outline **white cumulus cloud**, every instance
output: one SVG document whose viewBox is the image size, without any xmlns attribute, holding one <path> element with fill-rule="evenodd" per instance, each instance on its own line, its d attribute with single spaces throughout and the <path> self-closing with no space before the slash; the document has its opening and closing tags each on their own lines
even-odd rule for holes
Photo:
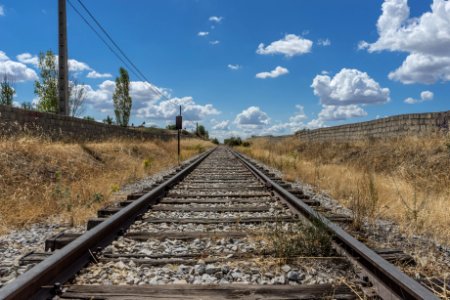
<svg viewBox="0 0 450 300">
<path fill-rule="evenodd" d="M 130 95 L 132 98 L 132 110 L 138 110 L 156 102 L 161 98 L 161 94 L 167 95 L 166 91 L 147 82 L 139 81 L 130 81 Z M 85 85 L 87 102 L 95 108 L 102 111 L 111 110 L 113 107 L 113 102 L 112 98 L 115 88 L 115 82 L 111 80 L 106 80 L 99 84 L 97 89 L 93 89 L 90 85 Z"/>
<path fill-rule="evenodd" d="M 389 73 L 389 79 L 399 81 L 405 84 L 421 83 L 428 84 L 432 84 L 438 81 L 450 81 L 450 57 L 445 57 L 426 55 L 419 53 L 414 53 L 409 55 L 398 69 Z"/>
<path fill-rule="evenodd" d="M 430 91 L 422 91 L 421 94 L 421 99 L 425 101 L 428 101 L 433 99 L 434 95 L 434 93 Z"/>
<path fill-rule="evenodd" d="M 179 114 L 179 106 L 182 105 L 182 114 L 184 120 L 193 121 L 198 121 L 203 119 L 206 117 L 220 114 L 220 112 L 211 104 L 202 105 L 195 102 L 192 97 L 184 97 L 180 98 L 174 98 L 167 100 L 161 101 L 157 103 L 150 103 L 145 107 L 138 110 L 138 116 L 145 118 L 155 118 L 157 119 L 175 121 L 175 116 Z"/>
<path fill-rule="evenodd" d="M 314 90 L 314 94 L 320 98 L 320 102 L 325 105 L 339 105 L 362 104 L 384 103 L 389 101 L 390 90 L 387 88 L 383 88 L 365 72 L 362 72 L 356 69 L 348 69 L 344 68 L 332 78 L 327 75 L 318 75 L 314 78 L 311 86 Z"/>
<path fill-rule="evenodd" d="M 296 55 L 301 55 L 310 52 L 313 44 L 314 43 L 310 40 L 302 38 L 294 34 L 287 34 L 283 39 L 276 41 L 272 42 L 271 44 L 266 46 L 262 43 L 260 43 L 256 52 L 258 54 L 264 55 L 273 54 L 282 54 L 288 57 L 292 57 Z"/>
<path fill-rule="evenodd" d="M 251 127 L 258 127 L 262 126 L 267 125 L 269 124 L 270 120 L 269 116 L 258 107 L 254 106 L 251 106 L 244 110 L 236 116 L 234 123 L 238 125 L 238 126 Z"/>
<path fill-rule="evenodd" d="M 198 32 L 197 35 L 200 36 L 205 36 L 209 35 L 209 32 L 201 31 L 202 32 Z"/>
<path fill-rule="evenodd" d="M 213 45 L 217 45 L 221 42 L 218 40 L 212 40 L 214 41 L 210 41 L 209 44 Z"/>
<path fill-rule="evenodd" d="M 410 104 L 414 104 L 423 102 L 427 101 L 431 101 L 434 97 L 434 93 L 430 91 L 422 91 L 420 95 L 420 99 L 415 99 L 411 97 L 406 98 L 404 101 L 405 103 Z"/>
<path fill-rule="evenodd" d="M 38 64 L 39 60 L 37 56 L 33 56 L 32 54 L 28 53 L 23 53 L 18 55 L 17 56 L 17 60 L 25 64 L 30 64 L 36 67 L 38 67 Z"/>
<path fill-rule="evenodd" d="M 304 111 L 304 107 L 301 105 L 297 105 L 295 106 L 297 111 L 295 115 L 294 115 L 289 118 L 289 122 L 293 125 L 297 125 L 302 124 L 302 122 L 308 119 Z"/>
<path fill-rule="evenodd" d="M 1 51 L 0 52 L 0 61 L 4 61 L 9 60 L 9 58 L 6 54 L 5 52 Z"/>
<path fill-rule="evenodd" d="M 230 121 L 228 120 L 223 120 L 225 121 L 221 121 L 216 124 L 211 128 L 214 130 L 229 130 Z"/>
<path fill-rule="evenodd" d="M 5 15 L 5 11 L 3 6 L 1 4 L 0 7 L 0 16 L 4 16 Z"/>
<path fill-rule="evenodd" d="M 353 118 L 363 117 L 368 115 L 366 111 L 360 106 L 355 104 L 351 104 L 349 105 L 322 105 L 322 109 L 319 113 L 317 117 L 306 124 L 305 128 L 313 129 L 318 128 L 326 127 L 325 122 L 332 121 L 344 121 Z"/>
<path fill-rule="evenodd" d="M 411 97 L 409 97 L 405 99 L 404 102 L 408 104 L 414 104 L 419 102 L 420 101 Z"/>
<path fill-rule="evenodd" d="M 73 72 L 77 72 L 88 71 L 92 70 L 86 63 L 72 59 L 68 59 L 68 63 L 69 71 Z"/>
<path fill-rule="evenodd" d="M 3 51 L 0 51 L 0 76 L 7 75 L 8 79 L 14 82 L 20 82 L 36 80 L 39 78 L 36 73 L 33 69 L 29 68 L 23 63 L 11 60 Z"/>
<path fill-rule="evenodd" d="M 68 63 L 69 71 L 72 72 L 76 72 L 91 71 L 93 70 L 87 63 L 79 61 L 75 59 L 68 59 Z M 38 67 L 39 59 L 37 55 L 33 55 L 29 53 L 23 53 L 16 56 L 19 62 L 29 65 L 33 65 L 34 67 Z M 58 55 L 55 55 L 55 62 L 57 66 L 58 64 Z"/>
<path fill-rule="evenodd" d="M 365 48 L 370 52 L 381 51 L 385 50 L 390 51 L 397 51 L 410 53 L 400 67 L 389 74 L 389 78 L 406 84 L 419 83 L 431 84 L 440 81 L 450 81 L 450 53 L 448 50 L 450 47 L 450 2 L 445 0 L 433 0 L 430 11 L 425 12 L 419 17 L 410 18 L 410 10 L 407 0 L 385 0 L 382 6 L 382 13 L 379 18 L 377 24 L 377 28 L 379 36 L 378 40 L 373 43 L 369 43 L 365 41 L 359 42 L 359 49 Z"/>
<path fill-rule="evenodd" d="M 305 114 L 303 105 L 296 105 L 296 110 L 295 114 L 291 116 L 287 122 L 280 122 L 262 130 L 259 134 L 262 135 L 268 135 L 266 134 L 274 135 L 291 134 L 299 130 L 306 128 L 307 124 L 303 123 L 309 118 Z"/>
<path fill-rule="evenodd" d="M 100 73 L 94 70 L 90 72 L 89 72 L 86 77 L 89 78 L 108 78 L 112 77 L 112 74 L 108 73 Z"/>
<path fill-rule="evenodd" d="M 289 73 L 288 69 L 285 68 L 280 66 L 277 66 L 275 69 L 269 72 L 261 72 L 256 74 L 256 78 L 264 79 L 269 78 L 275 78 Z"/>
<path fill-rule="evenodd" d="M 352 105 L 341 106 L 331 105 L 324 105 L 321 111 L 318 116 L 320 121 L 337 121 L 346 120 L 351 118 L 367 116 L 367 112 L 363 110 L 360 106 L 352 104 Z"/>
<path fill-rule="evenodd" d="M 316 118 L 307 123 L 307 124 L 306 128 L 311 129 L 315 129 L 319 128 L 326 127 L 323 120 Z"/>
</svg>

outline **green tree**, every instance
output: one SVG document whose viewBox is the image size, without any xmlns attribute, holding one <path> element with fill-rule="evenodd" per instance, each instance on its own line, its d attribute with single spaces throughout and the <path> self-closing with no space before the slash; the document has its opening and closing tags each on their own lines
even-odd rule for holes
<svg viewBox="0 0 450 300">
<path fill-rule="evenodd" d="M 242 145 L 242 141 L 240 137 L 231 137 L 227 139 L 224 139 L 224 144 L 230 146 L 238 146 Z"/>
<path fill-rule="evenodd" d="M 116 118 L 116 123 L 122 126 L 126 127 L 129 121 L 132 104 L 132 99 L 129 94 L 129 77 L 128 73 L 125 69 L 121 67 L 119 71 L 120 71 L 120 76 L 116 78 L 116 85 L 114 95 L 113 93 L 114 110 Z"/>
<path fill-rule="evenodd" d="M 11 106 L 13 102 L 13 98 L 15 94 L 15 91 L 11 83 L 8 79 L 7 75 L 5 74 L 1 83 L 0 84 L 0 104 L 5 105 L 7 105 Z"/>
<path fill-rule="evenodd" d="M 21 104 L 21 108 L 25 110 L 34 110 L 33 104 L 29 102 L 25 102 Z"/>
<path fill-rule="evenodd" d="M 56 61 L 55 56 L 51 50 L 48 50 L 46 53 L 40 52 L 39 57 L 39 61 L 38 65 L 40 70 L 40 81 L 35 81 L 35 86 L 34 93 L 39 97 L 39 101 L 36 108 L 40 111 L 57 113 L 58 109 L 58 98 L 57 87 L 58 81 L 57 76 L 58 74 L 56 66 Z"/>
<path fill-rule="evenodd" d="M 113 122 L 112 118 L 108 115 L 103 121 L 103 123 L 110 125 L 114 124 L 113 123 Z"/>
<path fill-rule="evenodd" d="M 166 129 L 171 130 L 177 130 L 176 127 L 176 125 L 174 124 L 170 124 L 166 126 Z"/>
<path fill-rule="evenodd" d="M 83 118 L 84 120 L 95 121 L 95 118 L 91 116 L 84 116 Z"/>
<path fill-rule="evenodd" d="M 198 125 L 197 134 L 198 136 L 206 138 L 209 138 L 209 134 L 208 131 L 206 131 L 205 127 L 202 125 Z"/>
<path fill-rule="evenodd" d="M 216 138 L 214 138 L 210 141 L 213 143 L 217 145 L 220 144 L 218 139 Z"/>
</svg>

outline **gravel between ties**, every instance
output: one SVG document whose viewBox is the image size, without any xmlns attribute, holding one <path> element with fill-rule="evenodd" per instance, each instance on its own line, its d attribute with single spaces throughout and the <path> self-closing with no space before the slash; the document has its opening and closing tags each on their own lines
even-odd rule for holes
<svg viewBox="0 0 450 300">
<path fill-rule="evenodd" d="M 290 258 L 288 262 L 270 255 L 261 256 L 260 252 L 269 249 L 268 236 L 237 238 L 215 238 L 211 237 L 188 240 L 167 239 L 162 241 L 151 237 L 144 241 L 137 241 L 129 238 L 125 235 L 104 249 L 99 258 L 100 262 L 82 270 L 73 283 L 102 285 L 107 284 L 123 285 L 166 284 L 225 284 L 229 283 L 266 284 L 311 284 L 336 283 L 345 278 L 353 278 L 354 274 L 347 262 L 340 258 Z M 181 211 L 149 211 L 129 228 L 128 233 L 139 232 L 226 232 L 230 231 L 261 232 L 269 232 L 275 230 L 294 230 L 297 222 L 281 223 L 276 221 L 278 217 L 293 216 L 293 213 L 271 197 L 262 184 L 245 168 L 233 171 L 239 164 L 231 154 L 223 150 L 215 152 L 209 157 L 181 183 L 169 192 L 169 198 L 176 194 L 178 199 L 193 199 L 189 194 L 216 196 L 215 193 L 225 196 L 210 199 L 234 199 L 226 196 L 230 194 L 250 195 L 265 194 L 262 201 L 255 200 L 260 205 L 270 207 L 266 212 L 191 212 L 187 210 Z M 274 221 L 262 224 L 187 224 L 179 224 L 174 220 L 188 218 L 204 218 L 213 220 L 223 218 L 245 218 L 272 217 Z M 214 182 L 223 178 L 227 181 L 230 170 L 246 180 L 248 186 L 259 186 L 261 189 L 247 190 L 238 183 L 215 183 L 219 190 L 202 190 L 206 185 L 200 182 L 210 180 Z M 147 218 L 167 218 L 175 221 L 155 224 L 146 222 Z M 238 204 L 203 204 L 202 207 L 232 207 Z M 200 204 L 190 204 L 173 206 L 186 208 Z M 215 167 L 221 176 L 212 176 Z M 209 174 L 201 175 L 206 168 Z M 227 186 L 236 189 L 227 191 Z M 161 205 L 167 206 L 163 198 Z M 196 188 L 185 192 L 191 186 Z M 219 159 L 220 163 L 212 159 Z M 224 190 L 219 189 L 224 186 Z"/>
</svg>

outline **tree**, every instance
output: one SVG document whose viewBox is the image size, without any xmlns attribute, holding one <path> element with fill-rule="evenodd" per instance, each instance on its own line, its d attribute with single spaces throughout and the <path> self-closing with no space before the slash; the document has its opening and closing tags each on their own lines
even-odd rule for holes
<svg viewBox="0 0 450 300">
<path fill-rule="evenodd" d="M 217 145 L 220 144 L 217 138 L 214 138 L 210 141 L 213 143 Z"/>
<path fill-rule="evenodd" d="M 103 123 L 110 125 L 114 124 L 113 123 L 113 122 L 112 118 L 108 115 L 103 121 Z"/>
<path fill-rule="evenodd" d="M 40 52 L 39 57 L 39 61 L 38 65 L 40 70 L 40 81 L 35 81 L 35 86 L 34 93 L 39 97 L 39 101 L 36 108 L 40 111 L 57 113 L 58 109 L 58 97 L 57 88 L 58 80 L 57 78 L 58 72 L 57 72 L 55 56 L 51 50 L 50 50 L 45 53 Z"/>
<path fill-rule="evenodd" d="M 177 130 L 176 125 L 174 124 L 170 124 L 166 126 L 166 129 L 171 130 Z"/>
<path fill-rule="evenodd" d="M 84 120 L 95 121 L 95 118 L 91 116 L 84 116 L 83 118 Z"/>
<path fill-rule="evenodd" d="M 21 108 L 25 110 L 34 110 L 33 104 L 29 102 L 25 102 L 21 104 Z"/>
<path fill-rule="evenodd" d="M 201 137 L 208 138 L 209 138 L 209 134 L 208 131 L 206 131 L 205 127 L 202 125 L 198 125 L 197 131 L 197 135 Z"/>
<path fill-rule="evenodd" d="M 15 94 L 15 91 L 11 83 L 6 74 L 5 74 L 1 83 L 0 84 L 0 104 L 5 105 L 11 106 L 13 102 L 13 98 Z"/>
<path fill-rule="evenodd" d="M 120 72 L 120 76 L 116 78 L 116 84 L 115 91 L 113 95 L 114 109 L 117 124 L 126 127 L 129 121 L 132 104 L 132 99 L 129 94 L 129 77 L 128 73 L 125 69 L 121 67 L 119 71 Z"/>
<path fill-rule="evenodd" d="M 85 112 L 85 104 L 87 93 L 86 86 L 83 84 L 78 84 L 77 80 L 76 79 L 69 81 L 69 112 L 70 116 L 75 117 L 79 116 Z"/>
<path fill-rule="evenodd" d="M 240 137 L 231 137 L 227 139 L 224 139 L 224 144 L 230 146 L 238 146 L 242 145 L 242 141 Z"/>
</svg>

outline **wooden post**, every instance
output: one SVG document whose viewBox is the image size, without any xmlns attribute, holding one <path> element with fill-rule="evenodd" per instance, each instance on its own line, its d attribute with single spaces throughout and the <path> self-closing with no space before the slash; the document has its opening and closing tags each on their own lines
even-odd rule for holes
<svg viewBox="0 0 450 300">
<path fill-rule="evenodd" d="M 69 109 L 68 100 L 69 96 L 68 89 L 68 55 L 67 40 L 66 7 L 66 0 L 58 0 L 58 33 L 59 31 L 58 40 L 59 45 L 58 62 L 59 66 L 58 79 L 58 114 L 63 115 L 69 115 Z"/>
</svg>

